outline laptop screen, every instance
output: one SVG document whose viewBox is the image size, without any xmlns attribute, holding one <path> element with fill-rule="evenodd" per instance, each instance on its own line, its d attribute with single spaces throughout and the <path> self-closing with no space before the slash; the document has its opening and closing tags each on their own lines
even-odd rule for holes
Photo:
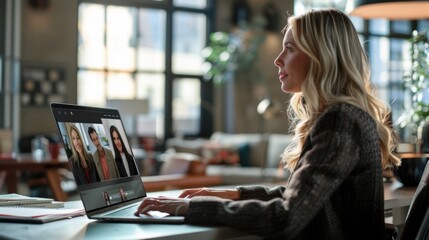
<svg viewBox="0 0 429 240">
<path fill-rule="evenodd" d="M 52 103 L 51 108 L 59 130 L 67 157 L 71 165 L 72 171 L 86 211 L 90 211 L 121 204 L 131 200 L 140 199 L 146 195 L 140 176 L 138 165 L 133 154 L 118 110 L 106 108 L 98 108 L 66 104 Z"/>
</svg>

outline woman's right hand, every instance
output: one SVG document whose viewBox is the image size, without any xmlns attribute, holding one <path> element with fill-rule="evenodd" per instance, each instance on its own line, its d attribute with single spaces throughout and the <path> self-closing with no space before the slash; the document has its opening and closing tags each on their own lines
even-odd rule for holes
<svg viewBox="0 0 429 240">
<path fill-rule="evenodd" d="M 191 198 L 197 196 L 213 196 L 222 198 L 226 199 L 237 200 L 240 198 L 240 194 L 238 190 L 234 189 L 221 189 L 201 188 L 197 188 L 193 189 L 185 189 L 179 196 L 179 198 Z"/>
</svg>

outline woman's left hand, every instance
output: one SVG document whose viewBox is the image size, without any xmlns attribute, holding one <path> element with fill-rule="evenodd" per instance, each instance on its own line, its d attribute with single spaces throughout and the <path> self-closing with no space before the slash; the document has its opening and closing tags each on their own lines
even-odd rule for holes
<svg viewBox="0 0 429 240">
<path fill-rule="evenodd" d="M 158 211 L 167 213 L 171 215 L 182 216 L 186 214 L 188 210 L 189 206 L 189 199 L 181 198 L 159 197 L 154 198 L 150 197 L 145 197 L 135 213 L 136 216 L 139 216 L 141 214 L 145 214 L 151 211 Z"/>
</svg>

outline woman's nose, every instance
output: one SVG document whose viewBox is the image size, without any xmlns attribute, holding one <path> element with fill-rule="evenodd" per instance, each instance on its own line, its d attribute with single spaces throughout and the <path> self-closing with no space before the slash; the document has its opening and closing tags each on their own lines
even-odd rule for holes
<svg viewBox="0 0 429 240">
<path fill-rule="evenodd" d="M 282 66 L 282 61 L 280 59 L 280 54 L 274 61 L 274 65 L 278 67 L 282 67 L 283 65 Z"/>
</svg>

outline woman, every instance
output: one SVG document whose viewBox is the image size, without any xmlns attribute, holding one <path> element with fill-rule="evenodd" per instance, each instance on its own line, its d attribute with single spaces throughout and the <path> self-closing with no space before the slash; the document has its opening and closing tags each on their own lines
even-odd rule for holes
<svg viewBox="0 0 429 240">
<path fill-rule="evenodd" d="M 133 157 L 128 151 L 125 146 L 124 142 L 117 128 L 113 125 L 110 128 L 110 133 L 114 148 L 115 156 L 115 160 L 121 177 L 125 177 L 139 174 Z"/>
<path fill-rule="evenodd" d="M 107 191 L 104 191 L 103 193 L 103 197 L 106 205 L 109 206 L 111 205 L 111 200 L 109 195 Z"/>
<path fill-rule="evenodd" d="M 187 223 L 196 224 L 225 225 L 265 237 L 275 239 L 385 239 L 384 208 L 382 170 L 399 164 L 399 159 L 392 154 L 393 144 L 393 134 L 387 121 L 389 109 L 371 93 L 368 58 L 359 41 L 357 33 L 348 17 L 339 10 L 327 9 L 309 12 L 301 16 L 290 17 L 284 30 L 283 49 L 274 62 L 278 69 L 282 92 L 293 93 L 289 108 L 294 118 L 294 142 L 283 152 L 283 160 L 286 168 L 292 172 L 287 186 L 280 186 L 269 189 L 263 186 L 242 186 L 232 190 L 190 189 L 183 191 L 178 199 L 158 198 L 145 198 L 135 214 L 156 210 L 184 216 Z"/>
<path fill-rule="evenodd" d="M 98 175 L 92 155 L 89 154 L 84 146 L 80 132 L 75 125 L 70 125 L 69 135 L 71 139 L 72 147 L 72 155 L 71 160 L 72 164 L 73 172 L 75 176 L 76 182 L 78 185 L 101 181 Z"/>
</svg>

